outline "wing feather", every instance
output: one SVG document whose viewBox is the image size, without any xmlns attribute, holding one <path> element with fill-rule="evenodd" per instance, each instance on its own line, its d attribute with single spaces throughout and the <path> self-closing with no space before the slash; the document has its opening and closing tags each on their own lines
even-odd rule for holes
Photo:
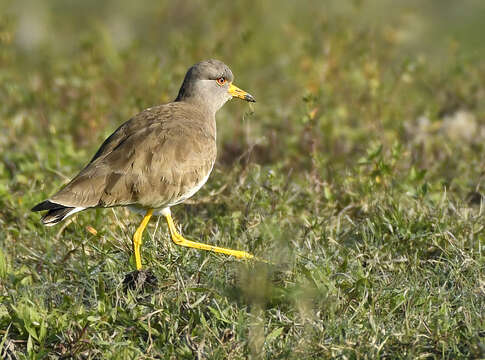
<svg viewBox="0 0 485 360">
<path fill-rule="evenodd" d="M 144 207 L 159 207 L 174 203 L 188 193 L 195 183 L 203 179 L 211 171 L 216 155 L 215 132 L 215 122 L 209 121 L 196 109 L 185 105 L 181 107 L 179 102 L 145 110 L 121 126 L 104 142 L 88 165 L 61 190 L 48 200 L 68 207 L 106 207 L 124 205 L 138 205 Z"/>
</svg>

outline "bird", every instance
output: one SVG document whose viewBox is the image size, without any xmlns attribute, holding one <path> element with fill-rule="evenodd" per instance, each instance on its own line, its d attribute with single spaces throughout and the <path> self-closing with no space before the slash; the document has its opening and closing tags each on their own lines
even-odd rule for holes
<svg viewBox="0 0 485 360">
<path fill-rule="evenodd" d="M 31 211 L 47 211 L 40 220 L 45 226 L 52 226 L 81 211 L 96 208 L 125 207 L 144 215 L 132 238 L 136 270 L 141 272 L 142 264 L 140 251 L 143 233 L 152 216 L 156 215 L 165 217 L 172 241 L 177 245 L 231 255 L 241 259 L 253 259 L 253 255 L 245 251 L 223 248 L 186 239 L 178 231 L 171 215 L 171 207 L 182 203 L 194 195 L 207 181 L 216 161 L 216 113 L 226 102 L 234 97 L 250 102 L 256 102 L 252 95 L 233 84 L 234 76 L 229 67 L 219 60 L 209 59 L 195 64 L 188 69 L 177 96 L 173 102 L 155 106 L 145 109 L 118 127 L 102 144 L 88 164 L 62 188 L 46 200 L 34 206 Z"/>
</svg>

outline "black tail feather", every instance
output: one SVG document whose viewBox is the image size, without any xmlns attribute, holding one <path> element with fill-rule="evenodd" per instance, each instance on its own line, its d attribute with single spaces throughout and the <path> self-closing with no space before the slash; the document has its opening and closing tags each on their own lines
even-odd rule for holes
<svg viewBox="0 0 485 360">
<path fill-rule="evenodd" d="M 34 207 L 30 210 L 34 212 L 46 210 L 54 210 L 58 209 L 65 208 L 65 206 L 55 203 L 52 202 L 48 200 L 46 200 L 42 202 L 34 206 Z"/>
<path fill-rule="evenodd" d="M 31 210 L 35 212 L 40 211 L 48 210 L 48 212 L 43 216 L 41 220 L 44 225 L 50 226 L 56 224 L 64 219 L 68 213 L 72 211 L 75 207 L 68 207 L 58 204 L 52 202 L 48 200 L 40 203 L 33 207 Z"/>
<path fill-rule="evenodd" d="M 41 220 L 44 225 L 48 225 L 48 226 L 57 224 L 58 223 L 63 220 L 66 216 L 73 208 L 71 207 L 63 207 L 65 208 L 54 209 L 50 210 L 43 216 Z"/>
</svg>

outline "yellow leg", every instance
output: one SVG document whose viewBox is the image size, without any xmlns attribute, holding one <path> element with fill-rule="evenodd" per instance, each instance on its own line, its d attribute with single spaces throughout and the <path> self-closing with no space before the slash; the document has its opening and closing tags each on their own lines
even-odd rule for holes
<svg viewBox="0 0 485 360">
<path fill-rule="evenodd" d="M 167 209 L 166 211 L 162 212 L 166 219 L 173 242 L 179 245 L 199 249 L 221 253 L 234 256 L 238 258 L 245 259 L 251 259 L 255 257 L 253 255 L 246 252 L 213 246 L 209 245 L 188 240 L 178 233 L 172 218 L 169 210 Z"/>
<path fill-rule="evenodd" d="M 133 237 L 133 243 L 135 258 L 136 268 L 137 270 L 141 270 L 142 266 L 141 261 L 140 251 L 140 247 L 142 242 L 142 238 L 143 232 L 147 225 L 153 213 L 153 209 L 149 209 L 146 213 L 142 221 L 136 231 Z"/>
</svg>

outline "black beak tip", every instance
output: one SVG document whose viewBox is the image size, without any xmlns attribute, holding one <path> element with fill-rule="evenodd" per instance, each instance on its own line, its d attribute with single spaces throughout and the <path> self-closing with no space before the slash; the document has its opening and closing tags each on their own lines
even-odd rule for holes
<svg viewBox="0 0 485 360">
<path fill-rule="evenodd" d="M 255 98 L 251 95 L 250 94 L 246 94 L 244 99 L 249 102 L 256 102 Z"/>
</svg>

